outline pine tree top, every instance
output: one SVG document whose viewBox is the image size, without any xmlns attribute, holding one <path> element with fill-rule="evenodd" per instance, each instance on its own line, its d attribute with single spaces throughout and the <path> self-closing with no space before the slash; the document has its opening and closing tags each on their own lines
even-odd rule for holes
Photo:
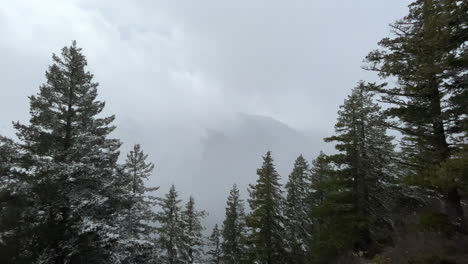
<svg viewBox="0 0 468 264">
<path fill-rule="evenodd" d="M 14 123 L 19 139 L 24 142 L 23 146 L 32 153 L 57 159 L 77 160 L 83 158 L 86 154 L 83 148 L 106 148 L 106 152 L 113 153 L 112 162 L 116 161 L 120 144 L 118 140 L 108 139 L 107 136 L 116 128 L 110 124 L 114 121 L 114 116 L 104 117 L 98 117 L 106 103 L 97 100 L 97 91 L 98 83 L 93 82 L 93 75 L 85 69 L 87 62 L 81 50 L 74 40 L 71 46 L 62 48 L 61 56 L 53 55 L 53 63 L 46 72 L 46 83 L 40 86 L 38 95 L 30 96 L 30 110 L 31 116 L 29 125 L 23 125 L 18 122 Z"/>
</svg>

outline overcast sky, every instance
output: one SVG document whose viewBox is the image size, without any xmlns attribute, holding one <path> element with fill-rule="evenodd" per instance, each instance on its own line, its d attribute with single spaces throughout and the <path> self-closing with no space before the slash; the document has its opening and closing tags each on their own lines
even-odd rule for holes
<svg viewBox="0 0 468 264">
<path fill-rule="evenodd" d="M 28 116 L 28 96 L 37 92 L 38 87 L 44 80 L 44 73 L 51 60 L 52 52 L 59 53 L 60 48 L 76 40 L 83 49 L 95 78 L 100 84 L 100 98 L 107 102 L 107 111 L 121 117 L 129 116 L 170 121 L 188 119 L 209 122 L 225 114 L 237 112 L 268 115 L 298 129 L 330 131 L 335 121 L 337 108 L 359 79 L 373 80 L 375 75 L 360 69 L 364 56 L 373 49 L 381 38 L 389 34 L 388 24 L 404 15 L 409 1 L 368 0 L 345 1 L 341 0 L 250 1 L 244 0 L 229 1 L 209 0 L 186 1 L 82 0 L 7 1 L 0 6 L 0 68 L 1 72 L 0 133 L 11 135 L 11 120 L 26 120 Z"/>
<path fill-rule="evenodd" d="M 238 183 L 245 198 L 247 185 L 256 179 L 255 171 L 261 164 L 261 155 L 271 149 L 284 182 L 296 157 L 302 153 L 310 161 L 321 150 L 329 151 L 332 147 L 323 145 L 321 138 L 332 134 L 338 108 L 354 85 L 360 80 L 376 80 L 375 74 L 361 70 L 363 59 L 370 50 L 377 48 L 377 42 L 390 33 L 388 24 L 405 15 L 408 0 L 300 0 L 286 1 L 234 0 L 230 1 L 210 0 L 165 1 L 149 0 L 13 0 L 0 4 L 0 134 L 14 136 L 11 120 L 27 121 L 30 115 L 27 96 L 37 93 L 39 85 L 45 81 L 44 73 L 51 61 L 51 55 L 75 39 L 87 57 L 89 68 L 99 83 L 99 98 L 107 102 L 106 113 L 116 114 L 117 136 L 124 140 L 123 152 L 127 151 L 133 143 L 140 143 L 156 165 L 156 171 L 150 180 L 150 185 L 159 185 L 164 193 L 173 182 L 185 197 L 193 193 L 200 206 L 211 213 L 208 223 L 212 225 L 222 219 L 226 195 L 233 182 Z"/>
<path fill-rule="evenodd" d="M 150 185 L 159 185 L 164 193 L 174 182 L 185 199 L 192 193 L 201 207 L 210 211 L 209 225 L 221 220 L 225 204 L 224 197 L 233 183 L 238 183 L 245 198 L 247 185 L 254 182 L 256 168 L 261 165 L 261 155 L 271 149 L 284 183 L 296 156 L 302 153 L 310 161 L 321 150 L 329 151 L 332 147 L 323 145 L 321 138 L 332 133 L 338 107 L 358 80 L 376 80 L 375 74 L 362 70 L 363 59 L 370 50 L 377 48 L 377 42 L 390 33 L 388 24 L 405 15 L 408 1 L 370 0 L 324 0 L 264 1 L 240 0 L 230 1 L 208 0 L 167 1 L 145 0 L 43 0 L 31 1 L 15 0 L 0 5 L 0 95 L 0 134 L 14 136 L 11 120 L 26 122 L 30 116 L 27 96 L 37 93 L 39 85 L 45 81 L 44 73 L 51 61 L 51 55 L 75 39 L 87 57 L 89 68 L 99 83 L 99 98 L 107 102 L 106 113 L 116 114 L 118 128 L 116 135 L 124 141 L 123 152 L 127 152 L 133 143 L 140 143 L 156 164 L 155 174 L 150 180 Z M 238 115 L 237 113 L 266 116 L 260 118 Z"/>
</svg>

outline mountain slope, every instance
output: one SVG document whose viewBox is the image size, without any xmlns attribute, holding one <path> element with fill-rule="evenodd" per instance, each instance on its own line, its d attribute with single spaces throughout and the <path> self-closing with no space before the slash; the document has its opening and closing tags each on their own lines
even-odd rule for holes
<svg viewBox="0 0 468 264">
<path fill-rule="evenodd" d="M 247 197 L 247 184 L 256 182 L 256 170 L 261 164 L 261 156 L 268 150 L 272 151 L 279 172 L 285 182 L 295 158 L 302 153 L 309 160 L 314 158 L 322 148 L 331 148 L 325 145 L 322 139 L 325 135 L 316 135 L 308 134 L 295 130 L 283 123 L 272 118 L 264 116 L 239 114 L 228 118 L 209 123 L 195 122 L 175 122 L 171 124 L 154 122 L 141 122 L 131 119 L 126 119 L 119 123 L 116 135 L 124 141 L 123 151 L 131 147 L 132 143 L 141 143 L 144 151 L 150 155 L 150 159 L 156 164 L 156 170 L 150 180 L 150 184 L 161 186 L 161 192 L 165 192 L 173 182 L 184 198 L 192 194 L 197 201 L 199 207 L 206 210 L 211 214 L 208 218 L 209 225 L 215 222 L 220 222 L 224 216 L 225 199 L 232 184 L 237 182 L 243 197 Z"/>
</svg>

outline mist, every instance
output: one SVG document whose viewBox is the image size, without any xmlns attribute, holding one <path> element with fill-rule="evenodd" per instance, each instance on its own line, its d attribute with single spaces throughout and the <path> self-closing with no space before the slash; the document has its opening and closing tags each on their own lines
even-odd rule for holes
<svg viewBox="0 0 468 264">
<path fill-rule="evenodd" d="M 18 0 L 0 6 L 0 34 L 5 37 L 0 39 L 2 98 L 0 106 L 0 134 L 14 137 L 11 121 L 27 122 L 29 115 L 28 96 L 37 93 L 39 85 L 45 81 L 44 73 L 51 61 L 51 53 L 59 53 L 62 47 L 76 40 L 88 59 L 88 67 L 99 84 L 99 99 L 106 101 L 105 114 L 115 114 L 117 128 L 113 135 L 123 140 L 122 159 L 134 143 L 139 143 L 157 167 L 148 184 L 161 187 L 160 196 L 173 183 L 185 198 L 193 194 L 200 207 L 209 212 L 208 227 L 222 219 L 226 196 L 233 183 L 239 184 L 242 196 L 246 198 L 248 184 L 256 180 L 256 168 L 261 165 L 261 155 L 271 149 L 283 181 L 290 172 L 294 159 L 302 153 L 310 162 L 321 150 L 331 152 L 334 148 L 322 142 L 322 138 L 331 135 L 336 118 L 336 111 L 350 89 L 361 79 L 374 80 L 377 76 L 361 69 L 362 60 L 381 38 L 389 34 L 388 24 L 405 14 L 408 1 L 363 0 L 357 1 L 229 1 L 71 1 L 45 0 L 39 2 Z"/>
</svg>

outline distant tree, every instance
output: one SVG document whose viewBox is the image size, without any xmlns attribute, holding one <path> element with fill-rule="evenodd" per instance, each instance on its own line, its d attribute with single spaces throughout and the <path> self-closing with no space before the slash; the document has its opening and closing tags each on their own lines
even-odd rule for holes
<svg viewBox="0 0 468 264">
<path fill-rule="evenodd" d="M 139 194 L 143 193 L 148 190 L 145 186 L 143 180 L 148 179 L 154 169 L 154 164 L 150 162 L 147 164 L 146 160 L 149 156 L 143 152 L 139 144 L 135 144 L 132 150 L 127 154 L 127 158 L 124 165 L 125 176 L 124 181 L 125 186 L 127 186 L 129 193 L 135 194 Z"/>
<path fill-rule="evenodd" d="M 32 185 L 34 204 L 30 204 L 35 212 L 28 220 L 33 229 L 29 235 L 35 241 L 27 251 L 33 252 L 35 262 L 46 263 L 112 263 L 112 251 L 116 242 L 115 225 L 111 216 L 116 212 L 113 202 L 115 168 L 119 153 L 120 141 L 108 137 L 114 128 L 111 124 L 115 117 L 98 117 L 106 104 L 97 100 L 97 84 L 92 81 L 93 75 L 84 69 L 88 63 L 74 41 L 71 46 L 62 49 L 61 57 L 53 54 L 53 63 L 46 72 L 47 82 L 40 87 L 38 95 L 30 97 L 30 109 L 31 117 L 28 125 L 15 123 L 21 150 L 27 153 L 28 160 L 22 166 L 30 176 L 27 181 Z"/>
<path fill-rule="evenodd" d="M 310 227 L 311 223 L 308 212 L 309 206 L 308 204 L 310 195 L 310 169 L 308 163 L 301 154 L 295 161 L 293 170 L 289 176 L 288 182 L 285 186 L 287 193 L 284 210 L 287 248 L 289 252 L 289 262 L 298 264 L 307 262 L 307 256 L 306 251 L 310 237 Z"/>
<path fill-rule="evenodd" d="M 146 160 L 148 156 L 141 149 L 140 145 L 136 144 L 133 149 L 127 154 L 127 158 L 119 175 L 118 183 L 121 187 L 120 197 L 122 206 L 117 215 L 119 220 L 120 238 L 118 242 L 120 246 L 116 255 L 120 256 L 121 263 L 151 263 L 154 259 L 154 250 L 155 246 L 152 236 L 155 231 L 153 223 L 157 215 L 153 212 L 153 208 L 156 204 L 157 198 L 150 194 L 159 188 L 150 188 L 146 187 L 143 181 L 149 177 L 152 173 L 154 166 L 151 162 L 147 163 Z"/>
<path fill-rule="evenodd" d="M 161 253 L 160 257 L 163 263 L 174 264 L 185 263 L 183 252 L 186 246 L 184 224 L 181 218 L 181 209 L 180 205 L 181 200 L 178 199 L 178 194 L 173 184 L 169 191 L 161 201 L 161 211 L 157 215 L 159 226 L 157 230 L 159 246 L 161 247 Z"/>
<path fill-rule="evenodd" d="M 263 263 L 267 264 L 284 263 L 285 254 L 284 235 L 284 224 L 282 210 L 283 200 L 281 186 L 279 182 L 279 176 L 274 166 L 270 150 L 263 158 L 263 166 L 257 170 L 258 179 L 256 185 L 250 185 L 249 190 L 250 198 L 248 201 L 252 212 L 247 216 L 246 221 L 250 233 L 248 238 L 248 242 L 250 246 L 250 250 L 254 263 Z"/>
<path fill-rule="evenodd" d="M 223 237 L 222 248 L 222 259 L 224 264 L 237 264 L 242 263 L 245 258 L 246 250 L 245 240 L 246 238 L 246 228 L 244 206 L 243 200 L 240 198 L 240 194 L 236 184 L 234 184 L 227 199 L 227 205 L 225 211 L 225 218 L 223 222 L 222 237 Z"/>
<path fill-rule="evenodd" d="M 217 224 L 216 224 L 213 229 L 211 234 L 209 238 L 209 249 L 207 253 L 208 257 L 208 263 L 215 264 L 221 264 L 221 255 L 222 257 L 221 245 L 222 241 L 221 240 L 221 232 L 219 229 Z"/>
<path fill-rule="evenodd" d="M 202 219 L 206 216 L 206 212 L 196 210 L 195 205 L 195 201 L 193 197 L 190 197 L 185 207 L 185 210 L 182 211 L 182 218 L 184 230 L 184 239 L 185 245 L 183 248 L 183 252 L 184 258 L 186 263 L 199 263 L 204 252 L 203 250 L 204 242 L 202 231 L 203 232 L 204 228 L 201 223 Z"/>
<path fill-rule="evenodd" d="M 468 40 L 467 22 L 468 18 L 468 2 L 463 0 L 418 0 L 409 5 L 409 13 L 402 19 L 392 24 L 393 36 L 382 39 L 379 43 L 381 49 L 371 52 L 367 57 L 368 69 L 378 72 L 382 78 L 392 80 L 391 84 L 374 85 L 367 87 L 380 95 L 380 100 L 390 106 L 385 112 L 392 121 L 389 125 L 403 134 L 402 147 L 404 155 L 400 161 L 400 165 L 406 165 L 408 174 L 407 183 L 438 191 L 444 198 L 447 215 L 452 222 L 462 225 L 465 220 L 459 191 L 466 187 L 464 179 L 467 172 L 462 166 L 468 159 L 468 154 L 466 150 L 468 126 L 467 116 L 468 112 L 467 65 L 468 48 L 466 44 Z"/>
</svg>

